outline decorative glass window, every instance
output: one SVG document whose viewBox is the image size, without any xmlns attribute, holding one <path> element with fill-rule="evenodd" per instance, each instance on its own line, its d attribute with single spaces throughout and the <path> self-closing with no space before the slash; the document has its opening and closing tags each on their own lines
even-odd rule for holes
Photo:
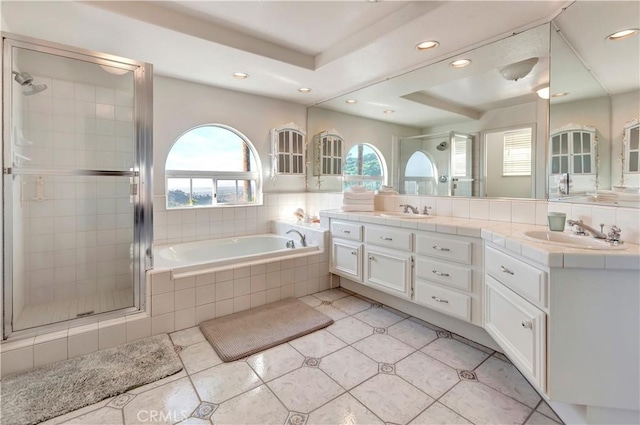
<svg viewBox="0 0 640 425">
<path fill-rule="evenodd" d="M 624 144 L 625 172 L 632 173 L 636 173 L 640 172 L 640 124 L 637 119 L 625 125 Z"/>
<path fill-rule="evenodd" d="M 532 128 L 528 127 L 514 130 L 505 131 L 503 135 L 503 176 L 530 176 L 532 165 Z"/>
<path fill-rule="evenodd" d="M 421 151 L 415 151 L 409 158 L 406 165 L 404 175 L 404 184 L 405 194 L 412 195 L 426 195 L 437 194 L 437 180 L 436 182 L 437 171 L 436 166 L 428 155 Z"/>
<path fill-rule="evenodd" d="M 314 167 L 314 175 L 335 176 L 341 176 L 343 172 L 343 154 L 342 154 L 344 142 L 342 137 L 334 130 L 326 131 L 314 136 L 314 142 L 316 151 L 316 155 Z"/>
<path fill-rule="evenodd" d="M 368 144 L 359 144 L 352 147 L 347 154 L 344 163 L 344 188 L 346 189 L 352 186 L 363 185 L 368 190 L 378 190 L 384 182 L 385 168 L 381 154 L 372 146 Z"/>
<path fill-rule="evenodd" d="M 596 149 L 597 143 L 595 128 L 586 126 L 576 126 L 571 124 L 552 133 L 550 143 L 550 166 L 552 175 L 567 173 L 574 174 L 595 174 Z"/>
<path fill-rule="evenodd" d="M 273 171 L 276 174 L 282 174 L 305 175 L 305 132 L 299 127 L 292 123 L 290 123 L 278 128 L 272 129 L 271 133 L 272 141 Z"/>
<path fill-rule="evenodd" d="M 167 208 L 208 207 L 226 205 L 258 204 L 262 201 L 260 161 L 255 149 L 248 139 L 235 129 L 219 124 L 208 124 L 191 129 L 184 133 L 177 139 L 169 152 L 165 166 Z"/>
</svg>

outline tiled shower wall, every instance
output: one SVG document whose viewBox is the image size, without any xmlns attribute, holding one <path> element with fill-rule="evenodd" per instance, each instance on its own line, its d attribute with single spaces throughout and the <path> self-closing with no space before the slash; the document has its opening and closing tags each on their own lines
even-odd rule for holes
<svg viewBox="0 0 640 425">
<path fill-rule="evenodd" d="M 35 304 L 119 288 L 131 287 L 130 246 L 133 241 L 133 218 L 129 195 L 129 179 L 120 177 L 105 178 L 25 175 L 20 188 L 20 203 L 25 223 L 25 237 L 24 252 L 26 260 L 24 296 L 27 304 Z M 35 80 L 48 85 L 48 89 L 38 94 L 23 98 L 21 133 L 17 139 L 21 153 L 31 160 L 24 160 L 23 167 L 37 168 L 106 169 L 128 170 L 133 161 L 133 92 L 37 76 Z"/>
</svg>

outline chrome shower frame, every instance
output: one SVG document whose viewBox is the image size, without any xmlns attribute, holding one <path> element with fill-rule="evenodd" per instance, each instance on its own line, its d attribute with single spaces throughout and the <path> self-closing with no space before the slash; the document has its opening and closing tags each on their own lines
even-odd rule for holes
<svg viewBox="0 0 640 425">
<path fill-rule="evenodd" d="M 3 121 L 2 136 L 3 154 L 1 159 L 3 172 L 2 185 L 3 189 L 2 204 L 3 218 L 0 236 L 3 242 L 2 269 L 2 339 L 7 339 L 12 333 L 16 336 L 31 333 L 45 326 L 52 330 L 69 327 L 70 322 L 88 323 L 97 321 L 102 317 L 113 316 L 115 312 L 96 314 L 92 316 L 16 332 L 13 331 L 13 277 L 12 216 L 13 176 L 17 174 L 25 175 L 45 172 L 51 175 L 82 176 L 113 176 L 128 177 L 137 184 L 137 192 L 133 194 L 134 204 L 134 259 L 133 263 L 134 299 L 134 306 L 117 312 L 120 315 L 146 310 L 147 304 L 146 281 L 146 271 L 152 267 L 153 217 L 152 176 L 152 142 L 153 68 L 151 64 L 107 54 L 73 47 L 9 33 L 1 32 L 2 42 L 2 113 Z M 134 120 L 135 144 L 134 167 L 129 171 L 86 169 L 74 170 L 52 169 L 40 170 L 32 172 L 28 169 L 12 170 L 10 163 L 6 165 L 5 160 L 10 157 L 12 146 L 12 105 L 11 92 L 13 81 L 12 66 L 13 62 L 12 51 L 14 47 L 127 70 L 133 72 L 134 82 Z"/>
</svg>

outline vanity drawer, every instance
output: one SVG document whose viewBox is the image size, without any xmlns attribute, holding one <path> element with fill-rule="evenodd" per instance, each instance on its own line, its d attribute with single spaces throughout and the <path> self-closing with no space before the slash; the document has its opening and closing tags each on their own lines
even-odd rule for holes
<svg viewBox="0 0 640 425">
<path fill-rule="evenodd" d="M 485 252 L 485 272 L 489 274 L 509 288 L 533 303 L 547 307 L 547 273 L 490 247 L 486 247 Z"/>
<path fill-rule="evenodd" d="M 444 313 L 469 322 L 471 321 L 471 297 L 467 295 L 461 294 L 443 287 L 431 284 L 421 280 L 416 280 L 415 285 L 415 301 L 420 304 L 430 308 Z"/>
<path fill-rule="evenodd" d="M 472 258 L 472 242 L 448 239 L 441 237 L 433 236 L 429 234 L 417 234 L 416 249 L 417 253 L 439 258 L 450 260 L 467 264 L 471 264 Z"/>
<path fill-rule="evenodd" d="M 333 237 L 336 238 L 346 239 L 358 241 L 362 241 L 362 225 L 353 223 L 338 221 L 331 221 L 331 232 Z"/>
<path fill-rule="evenodd" d="M 466 291 L 472 291 L 472 269 L 461 266 L 458 266 L 434 259 L 423 257 L 416 257 L 416 278 L 428 280 L 443 284 L 454 288 Z"/>
<path fill-rule="evenodd" d="M 485 328 L 520 370 L 535 383 L 542 392 L 546 391 L 546 314 L 487 274 L 485 280 Z"/>
<path fill-rule="evenodd" d="M 396 249 L 407 251 L 412 251 L 412 233 L 399 229 L 388 227 L 380 227 L 372 226 L 367 228 L 365 234 L 365 243 Z"/>
</svg>

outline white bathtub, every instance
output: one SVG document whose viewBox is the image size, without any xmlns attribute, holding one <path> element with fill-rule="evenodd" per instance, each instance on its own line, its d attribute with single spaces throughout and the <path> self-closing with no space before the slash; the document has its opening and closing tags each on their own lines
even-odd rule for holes
<svg viewBox="0 0 640 425">
<path fill-rule="evenodd" d="M 182 243 L 157 247 L 154 251 L 154 268 L 163 268 L 170 269 L 175 272 L 192 270 L 194 266 L 209 269 L 234 264 L 248 263 L 280 257 L 287 257 L 298 254 L 311 253 L 319 250 L 319 246 L 313 245 L 302 247 L 298 236 L 287 237 L 275 234 L 263 234 L 250 236 Z M 296 248 L 286 248 L 286 242 L 294 239 Z"/>
</svg>

